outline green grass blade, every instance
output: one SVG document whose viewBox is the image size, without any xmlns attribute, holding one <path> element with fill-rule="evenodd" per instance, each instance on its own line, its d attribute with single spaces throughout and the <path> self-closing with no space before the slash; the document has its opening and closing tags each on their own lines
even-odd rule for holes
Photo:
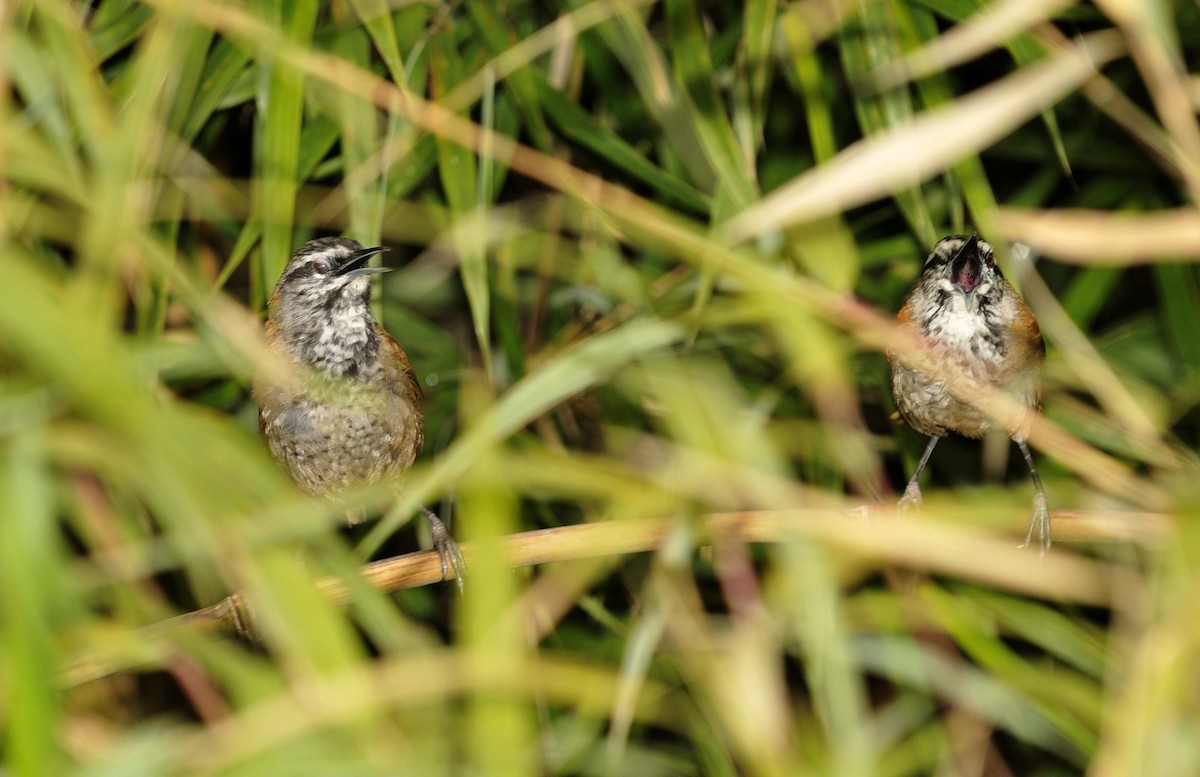
<svg viewBox="0 0 1200 777">
<path fill-rule="evenodd" d="M 362 243 L 377 244 L 382 231 L 383 187 L 377 171 L 378 165 L 373 163 L 381 145 L 381 139 L 377 130 L 379 118 L 376 108 L 370 103 L 354 95 L 339 92 L 334 98 L 332 107 L 337 120 L 340 145 L 344 196 L 349 215 L 348 232 Z M 334 51 L 345 60 L 364 68 L 370 67 L 370 41 L 366 31 L 360 27 L 346 27 L 338 30 L 334 43 Z"/>
<path fill-rule="evenodd" d="M 895 17 L 904 13 L 901 4 L 873 3 L 868 5 L 851 34 L 842 36 L 840 50 L 847 78 L 853 83 L 882 64 L 898 59 L 901 51 L 899 23 Z M 917 111 L 910 94 L 902 87 L 871 96 L 858 96 L 853 103 L 864 137 L 884 135 L 891 129 L 909 125 Z M 931 214 L 918 186 L 920 178 L 915 176 L 903 187 L 891 193 L 913 232 L 923 244 L 931 246 L 939 236 Z"/>
<path fill-rule="evenodd" d="M 521 117 L 523 127 L 529 134 L 533 146 L 547 152 L 552 151 L 552 142 L 541 107 L 536 81 L 530 70 L 523 66 L 508 74 L 504 82 L 505 88 Z M 466 6 L 479 33 L 493 56 L 499 56 L 521 45 L 503 19 L 497 15 L 493 4 L 482 0 L 468 0 Z"/>
<path fill-rule="evenodd" d="M 258 52 L 257 125 L 255 155 L 256 180 L 255 211 L 262 228 L 262 250 L 258 258 L 254 300 L 260 306 L 273 287 L 295 247 L 292 232 L 295 221 L 295 199 L 299 184 L 298 174 L 305 77 L 275 60 L 271 51 L 263 49 Z M 256 0 L 253 6 L 265 19 L 279 25 L 290 41 L 303 44 L 312 40 L 319 4 L 314 0 Z"/>
<path fill-rule="evenodd" d="M 486 245 L 486 236 L 483 231 L 486 221 L 478 220 L 478 209 L 482 206 L 485 193 L 479 190 L 480 174 L 477 165 L 490 163 L 478 160 L 471 151 L 449 140 L 437 138 L 438 171 L 448 206 L 455 249 L 459 256 L 459 269 L 471 309 L 474 332 L 485 368 L 491 375 L 492 367 L 491 332 L 491 306 Z M 435 35 L 430 42 L 430 70 L 434 95 L 438 97 L 449 94 L 464 76 L 454 51 L 454 41 L 450 30 Z"/>
<path fill-rule="evenodd" d="M 739 212 L 757 199 L 756 187 L 752 179 L 753 162 L 744 156 L 722 102 L 715 89 L 715 74 L 702 24 L 692 0 L 667 0 L 666 7 L 675 72 L 689 99 L 680 108 L 680 117 L 690 123 L 703 148 L 708 164 L 716 176 L 717 195 L 714 199 L 713 221 L 718 224 L 733 213 Z"/>
<path fill-rule="evenodd" d="M 543 77 L 537 82 L 538 96 L 548 119 L 563 137 L 596 154 L 625 173 L 650 186 L 672 203 L 685 207 L 696 215 L 707 213 L 711 206 L 708 198 L 687 182 L 656 166 L 618 135 L 602 125 L 590 114 L 549 84 Z"/>
</svg>

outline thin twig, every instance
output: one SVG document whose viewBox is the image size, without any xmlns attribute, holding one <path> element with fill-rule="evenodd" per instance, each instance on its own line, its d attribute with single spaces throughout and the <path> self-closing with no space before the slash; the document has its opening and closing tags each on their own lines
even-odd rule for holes
<svg viewBox="0 0 1200 777">
<path fill-rule="evenodd" d="M 872 505 L 849 510 L 821 509 L 734 512 L 710 515 L 690 525 L 696 545 L 718 542 L 775 543 L 803 535 L 819 537 L 867 556 L 889 557 L 894 561 L 951 573 L 963 570 L 939 559 L 950 554 L 943 548 L 923 548 L 926 529 L 915 522 L 900 522 L 892 505 Z M 659 518 L 583 524 L 518 533 L 501 539 L 500 550 L 511 568 L 597 557 L 656 551 L 680 520 Z M 1056 510 L 1051 513 L 1055 542 L 1122 543 L 1157 546 L 1170 529 L 1170 519 L 1162 514 L 1126 511 Z M 204 609 L 190 612 L 138 629 L 138 644 L 160 644 L 164 638 L 190 631 L 218 631 L 258 639 L 253 610 L 245 594 L 238 592 Z M 363 581 L 385 593 L 443 582 L 439 555 L 430 549 L 369 563 L 360 568 Z M 128 659 L 114 660 L 95 653 L 72 661 L 62 675 L 67 688 L 130 668 Z M 1058 594 L 1096 603 L 1100 599 L 1085 589 L 1095 586 L 1095 575 L 1074 588 L 1055 591 L 1032 579 L 1027 586 L 1013 585 L 1010 577 L 976 569 L 981 580 L 1034 595 Z M 353 587 L 340 577 L 328 576 L 315 581 L 316 588 L 333 604 L 342 605 L 351 601 Z M 970 546 L 971 552 L 1017 553 L 1013 558 L 1034 557 L 987 537 Z M 471 542 L 460 546 L 468 568 L 480 549 Z M 1063 564 L 1062 570 L 1079 573 L 1080 565 Z"/>
</svg>

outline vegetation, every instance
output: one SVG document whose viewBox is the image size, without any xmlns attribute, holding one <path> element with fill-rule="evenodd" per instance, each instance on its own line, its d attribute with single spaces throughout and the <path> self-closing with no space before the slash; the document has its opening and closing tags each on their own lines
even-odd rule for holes
<svg viewBox="0 0 1200 777">
<path fill-rule="evenodd" d="M 1200 13 L 1194 3 L 942 0 L 619 0 L 414 2 L 283 0 L 18 0 L 0 5 L 0 704 L 6 775 L 862 775 L 1183 775 L 1200 773 L 1198 701 L 1200 302 L 1200 132 L 1191 62 L 1200 52 Z M 260 354 L 263 303 L 291 252 L 310 236 L 333 233 L 392 247 L 378 303 L 384 323 L 408 351 L 427 392 L 428 446 L 397 502 L 387 487 L 361 488 L 347 499 L 381 517 L 349 530 L 344 505 L 300 495 L 260 447 L 247 388 Z M 934 456 L 919 516 L 890 509 L 924 442 L 894 421 L 882 349 L 913 348 L 890 322 L 939 236 L 974 230 L 998 246 L 1004 269 L 1036 311 L 1048 344 L 1043 418 L 1031 431 L 1060 541 L 1046 558 L 1017 548 L 1032 493 L 1019 458 L 1001 444 L 946 440 Z M 471 567 L 463 596 L 447 583 L 388 593 L 364 583 L 358 565 L 415 548 L 409 522 L 418 504 L 436 507 L 464 543 Z M 243 635 L 168 619 L 241 594 Z"/>
</svg>

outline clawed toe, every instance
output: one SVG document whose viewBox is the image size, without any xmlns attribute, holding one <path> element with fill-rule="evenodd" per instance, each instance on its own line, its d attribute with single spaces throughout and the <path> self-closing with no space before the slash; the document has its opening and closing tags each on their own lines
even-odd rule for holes
<svg viewBox="0 0 1200 777">
<path fill-rule="evenodd" d="M 922 494 L 918 485 L 914 482 L 910 482 L 906 487 L 903 495 L 899 502 L 899 505 L 903 511 L 910 508 L 919 508 L 922 503 Z"/>
<path fill-rule="evenodd" d="M 443 582 L 453 577 L 461 593 L 464 586 L 463 580 L 465 576 L 466 568 L 465 560 L 457 544 L 451 536 L 449 530 L 441 519 L 428 508 L 422 507 L 422 511 L 430 525 L 433 546 L 439 556 Z"/>
<path fill-rule="evenodd" d="M 1051 523 L 1044 493 L 1040 492 L 1035 493 L 1032 514 L 1025 539 L 1020 547 L 1029 547 L 1036 536 L 1039 555 L 1045 555 L 1052 545 L 1051 534 Z"/>
</svg>

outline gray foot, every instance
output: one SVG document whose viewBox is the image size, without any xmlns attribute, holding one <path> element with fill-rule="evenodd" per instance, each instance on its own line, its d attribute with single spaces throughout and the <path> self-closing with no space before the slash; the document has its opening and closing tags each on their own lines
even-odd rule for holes
<svg viewBox="0 0 1200 777">
<path fill-rule="evenodd" d="M 1051 547 L 1051 523 L 1044 493 L 1038 491 L 1034 496 L 1032 515 L 1026 537 L 1021 547 L 1029 547 L 1036 537 L 1036 546 L 1039 551 L 1040 555 L 1044 555 Z"/>
<path fill-rule="evenodd" d="M 910 482 L 906 487 L 905 491 L 899 503 L 902 510 L 906 510 L 910 508 L 919 508 L 922 503 L 922 495 L 918 484 L 914 482 Z"/>
<path fill-rule="evenodd" d="M 458 545 L 453 539 L 443 521 L 432 511 L 422 505 L 421 509 L 430 525 L 432 543 L 439 556 L 443 581 L 450 579 L 451 569 L 461 594 L 464 585 L 463 581 L 466 570 L 466 564 Z"/>
</svg>

